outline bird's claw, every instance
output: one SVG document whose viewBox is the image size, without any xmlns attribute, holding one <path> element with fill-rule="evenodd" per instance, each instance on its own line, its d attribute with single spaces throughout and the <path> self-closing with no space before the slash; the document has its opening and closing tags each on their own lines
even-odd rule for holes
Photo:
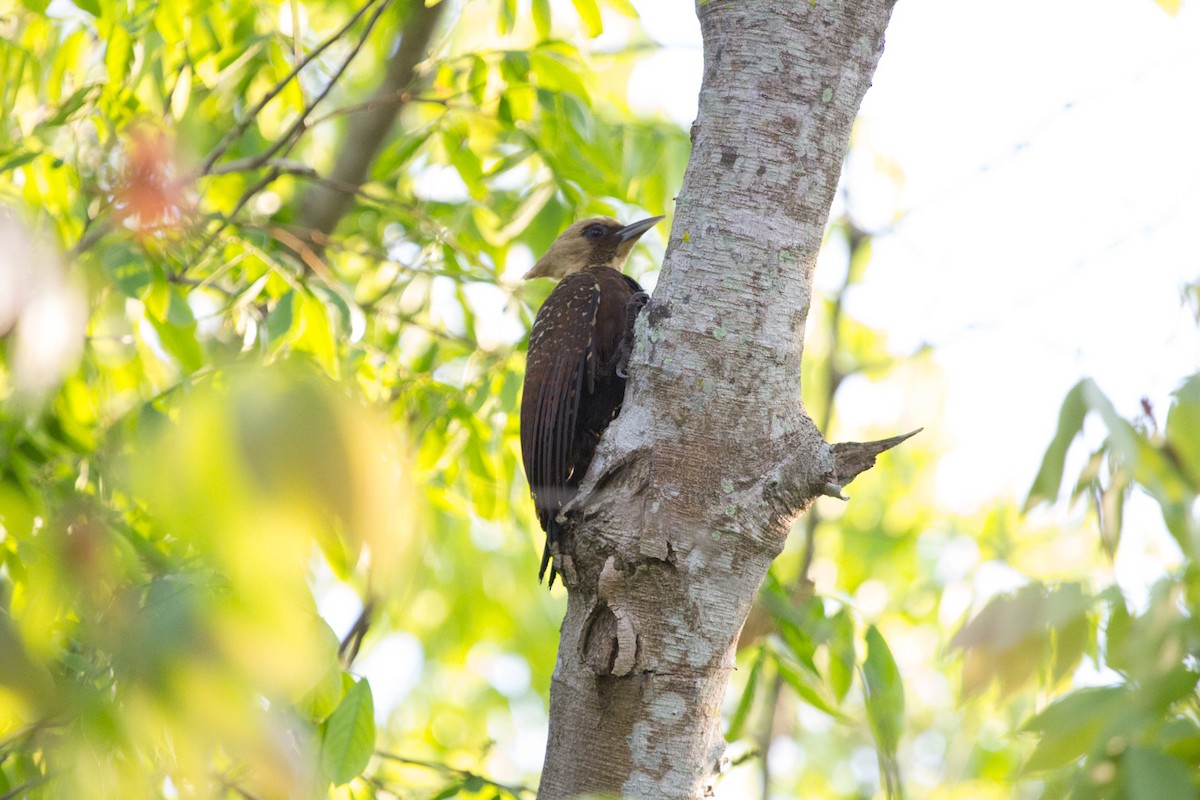
<svg viewBox="0 0 1200 800">
<path fill-rule="evenodd" d="M 631 295 L 626 304 L 626 323 L 625 332 L 618 351 L 617 362 L 615 366 L 615 374 L 623 380 L 628 379 L 628 367 L 629 359 L 633 349 L 633 343 L 634 331 L 637 317 L 651 297 L 645 291 L 639 291 Z"/>
<path fill-rule="evenodd" d="M 633 323 L 638 315 L 648 302 L 650 298 L 649 294 L 643 291 L 640 291 L 632 294 L 626 304 L 626 309 L 628 328 L 632 328 Z"/>
</svg>

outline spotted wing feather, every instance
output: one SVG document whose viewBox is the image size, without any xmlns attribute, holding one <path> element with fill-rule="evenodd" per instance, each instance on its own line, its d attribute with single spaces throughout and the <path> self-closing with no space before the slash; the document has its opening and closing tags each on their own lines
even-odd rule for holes
<svg viewBox="0 0 1200 800">
<path fill-rule="evenodd" d="M 557 516 L 583 477 L 579 472 L 581 442 L 579 424 L 580 401 L 595 390 L 597 363 L 596 319 L 601 299 L 601 285 L 590 271 L 568 275 L 554 289 L 538 313 L 531 333 L 521 411 L 521 440 L 523 461 L 539 520 L 548 537 L 538 577 L 544 577 L 550 557 L 551 545 L 558 540 L 560 529 Z M 551 585 L 557 572 L 551 568 Z"/>
</svg>

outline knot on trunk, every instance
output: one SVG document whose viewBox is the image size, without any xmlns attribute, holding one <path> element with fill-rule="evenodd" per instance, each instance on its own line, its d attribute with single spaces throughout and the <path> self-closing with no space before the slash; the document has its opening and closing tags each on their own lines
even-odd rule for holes
<svg viewBox="0 0 1200 800">
<path fill-rule="evenodd" d="M 762 482 L 762 494 L 780 518 L 789 519 L 801 512 L 818 496 L 829 496 L 844 500 L 848 499 L 842 493 L 844 487 L 860 474 L 874 466 L 877 456 L 901 443 L 922 430 L 918 429 L 908 433 L 877 441 L 837 443 L 831 446 L 822 441 L 815 453 L 801 447 L 785 456 L 782 461 Z"/>
<path fill-rule="evenodd" d="M 580 657 L 595 675 L 621 677 L 631 674 L 635 663 L 637 652 L 637 635 L 631 616 L 619 599 L 623 593 L 624 579 L 617 567 L 615 557 L 609 557 L 601 573 L 598 584 L 598 601 L 585 624 L 580 647 Z"/>
</svg>

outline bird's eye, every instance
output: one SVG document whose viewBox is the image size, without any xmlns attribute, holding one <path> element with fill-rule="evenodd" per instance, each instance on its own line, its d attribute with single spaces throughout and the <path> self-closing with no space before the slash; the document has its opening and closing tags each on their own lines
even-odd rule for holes
<svg viewBox="0 0 1200 800">
<path fill-rule="evenodd" d="M 594 224 L 587 227 L 583 230 L 583 235 L 590 240 L 596 240 L 603 237 L 606 233 L 604 226 L 598 224 Z"/>
</svg>

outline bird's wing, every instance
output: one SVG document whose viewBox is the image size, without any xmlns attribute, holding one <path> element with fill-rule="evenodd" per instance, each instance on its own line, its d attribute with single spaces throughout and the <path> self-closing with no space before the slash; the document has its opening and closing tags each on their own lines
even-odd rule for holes
<svg viewBox="0 0 1200 800">
<path fill-rule="evenodd" d="M 583 477 L 572 475 L 576 424 L 581 396 L 594 390 L 596 371 L 596 317 L 600 300 L 600 286 L 588 271 L 567 275 L 551 293 L 537 315 L 531 334 L 521 412 L 521 438 L 523 462 L 540 520 L 552 540 L 557 532 L 555 520 L 559 511 L 573 493 L 568 481 Z"/>
</svg>

